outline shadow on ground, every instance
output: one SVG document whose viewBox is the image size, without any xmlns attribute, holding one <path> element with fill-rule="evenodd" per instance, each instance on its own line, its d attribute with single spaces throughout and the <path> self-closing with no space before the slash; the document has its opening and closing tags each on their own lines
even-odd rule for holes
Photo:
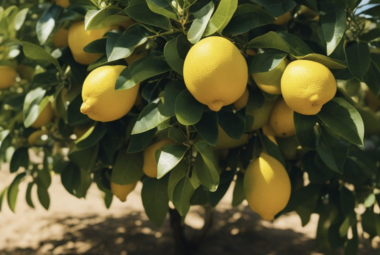
<svg viewBox="0 0 380 255">
<path fill-rule="evenodd" d="M 29 255 L 72 254 L 117 255 L 136 255 L 143 254 L 156 255 L 175 255 L 174 245 L 168 219 L 161 228 L 155 227 L 141 212 L 133 212 L 126 216 L 119 218 L 101 218 L 97 215 L 88 215 L 84 217 L 49 218 L 39 231 L 53 231 L 51 225 L 64 228 L 63 235 L 57 237 L 52 233 L 51 238 L 41 241 L 38 249 L 26 248 L 18 248 L 0 251 L 0 255 Z M 205 254 L 230 255 L 235 254 L 246 255 L 288 255 L 321 254 L 343 254 L 342 250 L 334 251 L 327 253 L 319 251 L 315 240 L 288 229 L 275 229 L 263 226 L 262 222 L 249 210 L 233 210 L 222 212 L 216 211 L 214 215 L 214 223 L 196 254 L 201 255 Z M 378 254 L 366 243 L 358 254 Z M 190 239 L 199 234 L 199 230 L 187 226 L 186 234 Z M 193 213 L 203 215 L 203 210 L 199 209 Z"/>
</svg>

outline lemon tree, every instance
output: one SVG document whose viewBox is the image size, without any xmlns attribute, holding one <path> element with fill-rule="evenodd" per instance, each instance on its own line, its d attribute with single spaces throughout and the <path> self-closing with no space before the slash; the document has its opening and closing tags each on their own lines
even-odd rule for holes
<svg viewBox="0 0 380 255">
<path fill-rule="evenodd" d="M 283 214 L 297 212 L 303 226 L 307 225 L 312 214 L 319 214 L 316 240 L 324 250 L 344 249 L 346 254 L 358 254 L 360 228 L 372 239 L 380 235 L 380 215 L 377 210 L 380 200 L 379 148 L 380 122 L 380 2 L 376 0 L 276 0 L 269 1 L 205 0 L 168 1 L 156 0 L 60 0 L 52 1 L 8 0 L 0 8 L 0 161 L 9 164 L 9 171 L 14 177 L 13 181 L 0 189 L 0 208 L 6 204 L 15 212 L 17 203 L 25 201 L 31 208 L 38 202 L 47 210 L 50 205 L 51 172 L 58 174 L 66 191 L 79 198 L 85 198 L 91 184 L 96 184 L 107 208 L 115 198 L 128 203 L 128 193 L 141 186 L 141 198 L 146 214 L 154 224 L 160 227 L 168 216 L 175 234 L 184 236 L 184 219 L 192 205 L 202 205 L 206 212 L 202 236 L 211 225 L 213 209 L 232 188 L 232 207 L 244 203 L 264 220 L 274 221 Z M 184 254 L 197 245 L 180 238 L 176 247 Z M 42 164 L 32 160 L 31 153 L 42 155 Z M 19 193 L 19 184 L 27 185 L 26 194 Z M 31 199 L 35 192 L 39 201 Z"/>
</svg>

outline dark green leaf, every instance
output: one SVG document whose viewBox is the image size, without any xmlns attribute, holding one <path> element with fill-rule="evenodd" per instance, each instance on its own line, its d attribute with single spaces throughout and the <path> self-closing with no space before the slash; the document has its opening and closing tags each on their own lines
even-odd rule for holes
<svg viewBox="0 0 380 255">
<path fill-rule="evenodd" d="M 130 140 L 127 151 L 129 153 L 133 153 L 142 151 L 145 147 L 149 145 L 150 142 L 154 136 L 157 130 L 158 129 L 154 128 L 143 133 L 131 135 Z"/>
<path fill-rule="evenodd" d="M 183 81 L 172 81 L 167 84 L 166 84 L 164 92 L 164 105 L 169 116 L 175 116 L 175 104 L 177 96 L 184 90 L 186 89 L 185 85 Z"/>
<path fill-rule="evenodd" d="M 177 8 L 170 4 L 172 3 L 172 2 L 164 0 L 147 0 L 146 2 L 150 10 L 153 12 L 161 15 L 174 20 L 177 20 L 177 14 L 173 10 Z"/>
<path fill-rule="evenodd" d="M 238 0 L 221 0 L 216 10 L 210 20 L 208 24 L 205 32 L 205 36 L 208 36 L 213 34 L 217 32 L 221 34 L 223 30 L 228 24 L 237 8 L 238 4 Z"/>
<path fill-rule="evenodd" d="M 359 240 L 358 235 L 357 227 L 355 226 L 353 226 L 352 229 L 353 237 L 347 241 L 346 247 L 345 248 L 344 255 L 357 255 L 358 253 Z"/>
<path fill-rule="evenodd" d="M 365 42 L 369 42 L 373 40 L 375 40 L 379 38 L 380 38 L 380 28 L 374 28 L 363 34 L 359 37 L 361 41 Z"/>
<path fill-rule="evenodd" d="M 19 183 L 26 175 L 25 171 L 24 173 L 21 173 L 16 176 L 15 177 L 12 182 L 9 186 L 7 192 L 7 198 L 9 207 L 13 213 L 14 211 L 15 213 L 15 208 L 18 194 L 19 188 Z"/>
<path fill-rule="evenodd" d="M 375 95 L 379 95 L 380 93 L 380 70 L 376 69 L 375 65 L 372 62 L 367 73 L 364 77 L 364 81 L 369 88 Z"/>
<path fill-rule="evenodd" d="M 296 112 L 294 112 L 294 122 L 296 130 L 296 134 L 298 139 L 300 143 L 303 147 L 313 147 L 314 135 L 314 127 L 317 122 L 317 119 L 315 115 L 311 115 L 307 116 L 308 115 L 302 115 Z"/>
<path fill-rule="evenodd" d="M 21 148 L 17 148 L 13 154 L 12 157 L 10 164 L 10 172 L 13 173 L 18 171 L 19 167 L 24 167 L 26 171 L 27 170 L 29 165 L 29 159 L 28 148 L 24 147 L 19 147 Z"/>
<path fill-rule="evenodd" d="M 344 216 L 346 216 L 350 214 L 354 211 L 355 205 L 355 198 L 353 193 L 345 187 L 343 185 L 342 188 L 340 192 L 340 208 L 343 215 Z"/>
<path fill-rule="evenodd" d="M 160 153 L 158 162 L 157 167 L 157 178 L 159 179 L 166 175 L 170 170 L 171 170 L 182 160 L 186 153 L 189 148 L 187 146 L 180 144 L 175 144 L 171 145 L 167 145 L 162 148 Z"/>
<path fill-rule="evenodd" d="M 232 138 L 237 140 L 241 138 L 243 136 L 245 128 L 245 118 L 241 113 L 237 113 L 220 111 L 218 113 L 218 123 L 228 136 Z"/>
<path fill-rule="evenodd" d="M 306 185 L 308 186 L 303 187 L 292 193 L 289 201 L 286 207 L 283 211 L 282 213 L 289 212 L 294 210 L 301 205 L 306 202 L 314 196 L 318 194 L 322 187 L 322 185 L 312 184 Z"/>
<path fill-rule="evenodd" d="M 174 127 L 171 127 L 168 134 L 170 138 L 174 141 L 178 143 L 182 143 L 188 140 L 187 136 L 185 135 L 183 131 L 178 128 Z"/>
<path fill-rule="evenodd" d="M 84 135 L 76 141 L 76 147 L 79 149 L 83 149 L 91 147 L 98 143 L 103 137 L 106 134 L 107 130 L 107 125 L 104 124 L 100 122 L 96 123 L 94 128 L 92 132 L 87 136 Z"/>
<path fill-rule="evenodd" d="M 346 64 L 344 61 L 337 59 L 333 59 L 332 56 L 330 57 L 319 54 L 313 53 L 303 56 L 295 57 L 299 60 L 308 60 L 320 63 L 330 69 L 343 69 L 347 68 Z"/>
<path fill-rule="evenodd" d="M 233 193 L 232 202 L 232 206 L 237 206 L 243 202 L 245 198 L 244 187 L 243 183 L 244 179 L 244 175 L 238 173 L 237 175 L 237 179 L 236 179 L 234 188 Z"/>
<path fill-rule="evenodd" d="M 50 63 L 55 65 L 58 70 L 62 70 L 57 60 L 41 47 L 31 43 L 23 41 L 22 43 L 24 55 L 28 58 L 37 61 L 37 63 L 45 62 Z"/>
<path fill-rule="evenodd" d="M 1 191 L 0 196 L 0 210 L 1 212 L 2 205 L 4 198 L 7 193 L 8 189 L 8 186 L 6 187 Z"/>
<path fill-rule="evenodd" d="M 49 209 L 50 203 L 50 198 L 47 190 L 44 186 L 40 185 L 38 185 L 37 188 L 37 194 L 40 202 L 43 207 L 47 210 Z"/>
<path fill-rule="evenodd" d="M 106 28 L 114 25 L 118 25 L 128 20 L 128 17 L 124 15 L 120 15 L 123 11 L 122 9 L 114 5 L 109 6 L 100 10 L 89 10 L 86 12 L 85 19 L 85 29 L 86 31 L 91 30 L 96 30 Z"/>
<path fill-rule="evenodd" d="M 33 182 L 32 182 L 28 183 L 28 184 L 26 192 L 26 201 L 28 205 L 32 208 L 35 208 L 32 200 L 31 193 L 33 186 L 35 183 Z"/>
<path fill-rule="evenodd" d="M 221 200 L 225 195 L 228 190 L 233 179 L 234 173 L 233 171 L 223 171 L 220 177 L 221 179 L 221 181 L 216 191 L 209 194 L 209 198 L 210 204 L 212 207 L 216 207 Z M 225 179 L 227 180 L 222 180 Z"/>
<path fill-rule="evenodd" d="M 362 145 L 364 137 L 364 126 L 363 121 L 358 111 L 350 104 L 344 100 L 340 98 L 334 98 L 323 106 L 321 110 L 317 115 L 326 125 L 343 138 L 350 142 L 355 144 Z"/>
<path fill-rule="evenodd" d="M 38 117 L 39 113 L 39 106 L 45 95 L 46 92 L 47 91 L 39 87 L 35 89 L 30 91 L 29 91 L 25 98 L 23 108 L 23 118 L 25 127 L 30 127 L 35 121 Z"/>
<path fill-rule="evenodd" d="M 86 115 L 85 115 L 80 112 L 80 108 L 83 102 L 81 95 L 82 94 L 78 94 L 70 103 L 68 106 L 67 113 L 68 124 L 71 126 L 79 126 L 87 124 L 91 122 L 93 121 Z"/>
<path fill-rule="evenodd" d="M 219 176 L 217 168 L 217 163 L 213 152 L 211 147 L 204 141 L 197 141 L 194 145 L 200 155 L 197 155 L 195 162 L 195 167 L 197 175 L 201 184 L 207 187 L 212 192 L 216 190 L 219 184 Z"/>
<path fill-rule="evenodd" d="M 185 35 L 181 35 L 175 38 L 174 38 L 166 43 L 164 49 L 164 54 L 166 61 L 171 68 L 178 73 L 182 75 L 183 75 L 183 69 L 185 58 L 187 53 L 190 48 L 190 45 L 187 40 Z"/>
<path fill-rule="evenodd" d="M 187 176 L 187 174 L 189 167 L 186 163 L 186 160 L 181 160 L 170 172 L 170 174 L 168 182 L 168 192 L 169 200 L 172 201 L 173 201 L 173 199 L 174 191 L 177 185 L 181 180 Z"/>
<path fill-rule="evenodd" d="M 269 1 L 265 0 L 253 0 L 253 2 L 255 2 L 261 5 L 266 9 L 273 15 L 276 17 L 280 16 L 285 13 L 293 9 L 296 5 L 296 3 L 292 0 L 273 0 Z"/>
<path fill-rule="evenodd" d="M 83 50 L 88 53 L 103 54 L 106 52 L 107 39 L 109 38 L 103 37 L 103 38 L 93 41 L 84 47 Z"/>
<path fill-rule="evenodd" d="M 190 200 L 195 190 L 190 181 L 189 177 L 186 176 L 180 180 L 176 186 L 173 193 L 173 203 L 176 209 L 179 213 L 180 215 L 184 217 L 187 213 L 189 211 L 190 205 Z"/>
<path fill-rule="evenodd" d="M 36 25 L 36 32 L 38 40 L 41 45 L 45 44 L 46 41 L 55 27 L 57 18 L 58 18 L 62 11 L 62 8 L 56 5 L 51 5 L 50 7 L 46 9 L 42 15 L 39 18 Z"/>
<path fill-rule="evenodd" d="M 71 148 L 69 152 L 68 156 L 71 162 L 75 163 L 77 165 L 82 169 L 89 172 L 92 170 L 98 156 L 99 148 L 99 144 L 95 144 L 94 146 L 85 148 L 83 149 L 78 147 L 77 145 Z"/>
<path fill-rule="evenodd" d="M 350 71 L 354 77 L 361 81 L 364 81 L 364 77 L 370 67 L 371 61 L 371 57 L 368 45 L 365 43 L 354 43 L 352 44 L 346 48 L 347 60 Z"/>
<path fill-rule="evenodd" d="M 285 167 L 286 165 L 284 159 L 278 146 L 274 143 L 266 136 L 259 133 L 262 143 L 263 146 L 268 154 L 276 159 Z"/>
<path fill-rule="evenodd" d="M 202 37 L 202 36 L 206 29 L 209 22 L 214 9 L 214 4 L 211 0 L 209 3 L 204 6 L 203 7 L 203 8 L 194 13 L 193 12 L 194 19 L 195 18 L 190 27 L 187 34 L 187 39 L 193 44 L 197 43 Z"/>
<path fill-rule="evenodd" d="M 169 199 L 167 189 L 168 191 L 168 176 L 160 179 L 146 178 L 143 181 L 143 185 L 141 193 L 142 200 L 145 211 L 150 220 L 158 227 L 162 226 L 170 206 L 168 205 Z"/>
<path fill-rule="evenodd" d="M 279 65 L 287 55 L 285 52 L 273 49 L 269 49 L 267 50 L 266 50 L 262 53 L 257 55 L 252 61 L 249 66 L 249 73 L 258 73 L 271 71 Z"/>
<path fill-rule="evenodd" d="M 169 117 L 162 115 L 159 110 L 156 104 L 154 103 L 150 103 L 152 104 L 147 105 L 141 112 L 134 126 L 132 131 L 132 135 L 143 133 L 156 127 L 164 122 L 169 119 Z"/>
<path fill-rule="evenodd" d="M 190 93 L 188 90 L 184 90 L 177 96 L 175 106 L 175 111 L 177 119 L 181 124 L 186 125 L 192 125 L 197 123 L 201 119 L 203 111 L 203 105 L 198 102 Z"/>
<path fill-rule="evenodd" d="M 213 112 L 204 112 L 200 121 L 194 125 L 198 133 L 205 141 L 212 146 L 215 146 L 217 142 L 218 138 L 218 117 L 217 113 Z"/>
<path fill-rule="evenodd" d="M 123 150 L 120 150 L 112 170 L 111 181 L 118 184 L 122 185 L 135 183 L 142 178 L 144 174 L 142 170 L 143 164 L 143 153 L 135 153 L 131 154 L 127 153 Z"/>
<path fill-rule="evenodd" d="M 146 57 L 135 61 L 129 66 L 124 69 L 121 73 L 116 82 L 115 89 L 118 90 L 129 89 L 143 81 L 147 79 L 166 72 L 171 69 L 162 57 Z"/>
<path fill-rule="evenodd" d="M 86 195 L 87 191 L 90 186 L 92 181 L 91 177 L 91 173 L 82 169 L 81 169 L 76 165 L 75 164 L 70 162 L 62 172 L 61 175 L 61 181 L 66 190 L 71 194 L 79 198 L 83 198 L 87 196 Z"/>
</svg>

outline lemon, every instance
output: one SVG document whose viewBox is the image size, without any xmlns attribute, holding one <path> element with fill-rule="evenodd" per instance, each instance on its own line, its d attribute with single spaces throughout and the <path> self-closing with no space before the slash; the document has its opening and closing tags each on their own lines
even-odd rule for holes
<svg viewBox="0 0 380 255">
<path fill-rule="evenodd" d="M 41 141 L 41 136 L 46 134 L 49 133 L 45 130 L 39 130 L 35 131 L 31 134 L 29 135 L 27 139 L 29 144 L 33 146 L 34 145 L 39 144 L 37 143 Z"/>
<path fill-rule="evenodd" d="M 249 91 L 246 87 L 246 90 L 245 90 L 243 95 L 237 100 L 233 103 L 235 109 L 238 110 L 242 109 L 247 105 L 249 97 Z"/>
<path fill-rule="evenodd" d="M 6 89 L 14 85 L 17 74 L 14 68 L 13 68 L 9 66 L 0 66 L 0 89 Z"/>
<path fill-rule="evenodd" d="M 333 75 L 329 69 L 323 65 L 317 62 L 306 60 L 295 60 L 286 67 L 281 80 L 281 89 L 283 97 L 287 105 L 295 111 L 304 115 L 315 115 L 320 111 L 323 105 L 329 101 L 335 96 L 337 89 L 336 81 Z"/>
<path fill-rule="evenodd" d="M 123 185 L 112 182 L 111 183 L 111 190 L 114 196 L 115 195 L 121 202 L 125 202 L 127 198 L 127 197 L 135 188 L 137 184 L 137 182 L 135 183 Z"/>
<path fill-rule="evenodd" d="M 213 111 L 219 111 L 223 106 L 232 104 L 242 96 L 246 88 L 248 77 L 248 70 L 247 63 L 237 47 L 232 42 L 222 37 L 216 36 L 212 36 L 201 40 L 192 47 L 188 53 L 185 59 L 183 71 L 184 79 L 187 88 L 190 92 L 199 102 L 208 106 Z"/>
<path fill-rule="evenodd" d="M 52 40 L 54 47 L 59 48 L 63 48 L 68 46 L 68 37 L 69 31 L 68 29 L 60 28 L 59 28 L 54 35 L 53 34 Z"/>
<path fill-rule="evenodd" d="M 169 139 L 165 139 L 157 142 L 151 145 L 144 149 L 143 154 L 144 156 L 143 171 L 148 177 L 155 178 L 157 177 L 157 163 L 158 163 L 156 159 L 156 151 L 162 148 L 166 145 L 172 144 L 174 143 L 173 141 Z"/>
<path fill-rule="evenodd" d="M 307 18 L 312 19 L 316 21 L 320 20 L 319 19 L 319 14 L 316 12 L 312 10 L 306 6 L 305 5 L 301 5 L 300 10 L 301 13 Z"/>
<path fill-rule="evenodd" d="M 273 23 L 273 24 L 278 25 L 284 25 L 288 23 L 291 19 L 292 17 L 291 12 L 287 12 L 278 17 L 276 17 L 276 19 Z"/>
<path fill-rule="evenodd" d="M 365 135 L 379 135 L 380 133 L 380 124 L 379 120 L 376 115 L 372 110 L 371 108 L 367 107 L 358 107 L 360 106 L 356 107 L 363 120 L 365 132 Z"/>
<path fill-rule="evenodd" d="M 103 54 L 94 54 L 88 53 L 83 50 L 85 46 L 94 41 L 102 38 L 105 33 L 112 29 L 111 27 L 103 28 L 104 29 L 85 31 L 85 26 L 84 21 L 80 21 L 72 24 L 69 29 L 68 36 L 68 45 L 71 51 L 76 62 L 84 65 L 88 65 L 100 58 Z"/>
<path fill-rule="evenodd" d="M 277 145 L 278 145 L 275 137 L 275 133 L 271 127 L 267 124 L 265 124 L 262 128 L 262 130 L 263 134 L 267 136 L 271 141 Z"/>
<path fill-rule="evenodd" d="M 27 81 L 31 81 L 33 79 L 34 75 L 35 68 L 31 66 L 23 64 L 19 64 L 17 67 L 17 70 L 21 78 L 27 80 Z"/>
<path fill-rule="evenodd" d="M 293 160 L 297 158 L 298 149 L 299 143 L 297 136 L 292 136 L 290 137 L 283 138 L 279 138 L 277 139 L 279 150 L 280 148 L 281 153 L 286 160 Z"/>
<path fill-rule="evenodd" d="M 216 145 L 214 147 L 215 150 L 222 150 L 235 148 L 248 144 L 250 138 L 248 134 L 243 134 L 241 138 L 239 139 L 234 139 L 229 136 L 228 135 L 219 125 L 218 128 L 218 137 Z"/>
<path fill-rule="evenodd" d="M 375 112 L 379 109 L 380 105 L 380 100 L 371 90 L 367 90 L 366 93 L 366 100 L 367 106 Z"/>
<path fill-rule="evenodd" d="M 252 73 L 251 75 L 258 87 L 263 91 L 269 94 L 271 94 L 276 95 L 281 94 L 281 78 L 284 71 L 288 63 L 288 61 L 285 57 L 275 68 L 271 70 L 266 72 L 256 73 Z"/>
<path fill-rule="evenodd" d="M 61 6 L 62 8 L 66 8 L 70 5 L 70 1 L 68 0 L 57 0 L 55 1 L 57 5 Z"/>
<path fill-rule="evenodd" d="M 272 221 L 275 215 L 285 208 L 289 200 L 291 191 L 291 186 L 289 177 L 283 165 L 274 158 L 265 153 L 261 153 L 259 157 L 252 161 L 247 168 L 244 178 L 244 194 L 251 209 L 260 215 L 263 220 Z"/>
<path fill-rule="evenodd" d="M 80 139 L 90 128 L 91 126 L 87 125 L 85 126 L 78 126 L 74 127 L 73 133 L 76 135 L 76 139 Z"/>
<path fill-rule="evenodd" d="M 119 66 L 104 66 L 94 69 L 86 78 L 83 85 L 82 94 L 83 103 L 80 109 L 81 113 L 88 115 L 88 117 L 96 121 L 107 122 L 113 121 L 119 119 L 128 113 L 135 103 L 139 88 L 139 83 L 129 89 L 116 91 L 115 88 L 116 81 L 125 66 L 117 65 Z"/>
<path fill-rule="evenodd" d="M 294 111 L 287 105 L 283 99 L 284 98 L 279 98 L 276 102 L 274 106 L 270 116 L 269 123 L 270 128 L 274 131 L 276 136 L 283 137 L 289 137 L 295 135 L 296 131 L 295 132 L 294 117 Z"/>
<path fill-rule="evenodd" d="M 46 125 L 47 124 L 54 118 L 54 112 L 50 101 L 46 104 L 41 103 L 40 106 L 39 110 L 39 114 L 37 118 L 33 123 L 31 126 L 31 127 L 35 128 L 39 128 Z"/>
<path fill-rule="evenodd" d="M 254 110 L 246 111 L 246 115 L 248 115 L 253 116 L 254 120 L 253 124 L 252 125 L 248 130 L 248 132 L 249 132 L 260 129 L 261 128 L 267 123 L 268 123 L 270 115 L 274 105 L 275 101 L 271 101 L 265 100 L 263 104 L 260 108 Z"/>
</svg>

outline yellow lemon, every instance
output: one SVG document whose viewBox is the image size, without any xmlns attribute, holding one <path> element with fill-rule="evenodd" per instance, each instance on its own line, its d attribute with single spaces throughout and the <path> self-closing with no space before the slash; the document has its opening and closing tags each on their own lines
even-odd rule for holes
<svg viewBox="0 0 380 255">
<path fill-rule="evenodd" d="M 239 139 L 234 139 L 229 136 L 228 135 L 219 125 L 218 128 L 218 137 L 216 145 L 214 147 L 215 150 L 222 150 L 235 148 L 248 144 L 250 138 L 248 134 L 243 134 L 241 138 Z"/>
<path fill-rule="evenodd" d="M 375 112 L 379 109 L 380 105 L 380 100 L 371 90 L 367 90 L 366 93 L 366 100 L 367 106 Z"/>
<path fill-rule="evenodd" d="M 76 62 L 84 65 L 88 65 L 100 58 L 103 54 L 94 54 L 88 53 L 83 50 L 85 46 L 94 41 L 102 38 L 105 33 L 113 28 L 109 27 L 97 30 L 93 30 L 85 31 L 85 26 L 84 21 L 80 21 L 72 24 L 69 29 L 68 36 L 68 45 L 71 51 Z"/>
<path fill-rule="evenodd" d="M 190 92 L 199 102 L 208 106 L 213 111 L 219 111 L 223 106 L 232 104 L 242 96 L 246 88 L 248 77 L 248 68 L 245 59 L 236 46 L 231 42 L 223 37 L 215 36 L 211 36 L 200 41 L 193 46 L 188 53 L 185 59 L 183 73 L 186 86 Z"/>
<path fill-rule="evenodd" d="M 236 101 L 234 103 L 234 105 L 233 103 L 235 109 L 238 110 L 242 109 L 247 105 L 249 97 L 249 91 L 246 87 L 246 90 L 245 90 L 243 95 Z"/>
<path fill-rule="evenodd" d="M 333 98 L 337 90 L 336 80 L 330 70 L 322 64 L 313 61 L 305 60 L 295 60 L 286 67 L 281 80 L 281 87 L 282 95 L 287 105 L 295 111 L 304 115 L 315 115 L 321 110 L 322 106 Z"/>
<path fill-rule="evenodd" d="M 292 17 L 291 12 L 287 12 L 278 17 L 276 17 L 276 19 L 273 23 L 273 24 L 278 25 L 284 25 L 288 23 L 291 19 Z"/>
<path fill-rule="evenodd" d="M 265 100 L 263 104 L 260 108 L 254 110 L 246 111 L 246 115 L 248 115 L 253 116 L 254 120 L 253 124 L 252 124 L 251 128 L 248 129 L 249 132 L 260 129 L 261 128 L 267 123 L 268 123 L 270 115 L 274 105 L 275 101 L 271 101 Z"/>
<path fill-rule="evenodd" d="M 244 178 L 244 194 L 251 209 L 260 215 L 263 220 L 272 221 L 275 215 L 285 208 L 289 200 L 291 192 L 291 186 L 289 177 L 285 169 L 281 163 L 274 158 L 265 153 L 261 153 L 259 157 L 252 161 L 247 168 Z"/>
<path fill-rule="evenodd" d="M 125 66 L 117 65 L 119 66 L 102 66 L 93 70 L 85 79 L 82 90 L 82 95 L 83 103 L 80 109 L 81 113 L 88 115 L 88 117 L 96 121 L 107 122 L 119 119 L 128 113 L 135 103 L 139 88 L 139 83 L 129 89 L 116 91 L 115 88 L 116 81 Z"/>
<path fill-rule="evenodd" d="M 15 84 L 15 81 L 17 74 L 14 68 L 13 68 L 9 66 L 0 66 L 0 89 L 6 89 L 10 87 Z"/>
<path fill-rule="evenodd" d="M 64 28 L 59 28 L 55 34 L 53 35 L 52 40 L 54 47 L 59 48 L 63 48 L 68 46 L 68 38 L 69 30 Z"/>
<path fill-rule="evenodd" d="M 275 68 L 271 70 L 266 72 L 256 73 L 252 73 L 251 75 L 258 87 L 263 91 L 269 94 L 273 94 L 276 95 L 281 94 L 281 78 L 284 71 L 288 63 L 288 61 L 285 57 Z"/>
<path fill-rule="evenodd" d="M 55 1 L 57 5 L 61 6 L 62 8 L 66 8 L 70 5 L 70 1 L 68 0 L 57 0 Z"/>
<path fill-rule="evenodd" d="M 111 190 L 114 196 L 115 195 L 121 202 L 125 202 L 127 198 L 127 197 L 135 188 L 137 184 L 137 182 L 135 183 L 123 185 L 112 182 L 111 183 Z"/>
<path fill-rule="evenodd" d="M 54 117 L 54 112 L 52 106 L 50 102 L 48 102 L 43 108 L 42 110 L 40 107 L 39 112 L 39 114 L 37 118 L 31 126 L 31 127 L 35 128 L 39 128 L 49 123 Z"/>
<path fill-rule="evenodd" d="M 143 153 L 144 159 L 143 167 L 143 171 L 148 177 L 155 178 L 157 177 L 157 166 L 156 155 L 156 151 L 162 148 L 166 145 L 172 144 L 175 142 L 169 139 L 165 139 L 157 142 L 151 145 L 144 149 Z"/>
<path fill-rule="evenodd" d="M 295 135 L 296 132 L 294 122 L 294 111 L 287 105 L 283 99 L 284 98 L 279 98 L 276 102 L 271 113 L 269 121 L 269 125 L 271 129 L 275 132 L 276 136 L 283 137 L 289 137 Z"/>
</svg>

